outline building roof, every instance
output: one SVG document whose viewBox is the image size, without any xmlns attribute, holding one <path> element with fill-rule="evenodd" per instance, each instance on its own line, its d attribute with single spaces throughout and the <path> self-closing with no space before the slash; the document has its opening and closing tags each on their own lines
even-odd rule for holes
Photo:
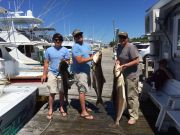
<svg viewBox="0 0 180 135">
<path fill-rule="evenodd" d="M 153 6 L 146 10 L 147 13 L 152 11 L 154 9 L 158 9 L 164 6 L 174 0 L 159 0 L 158 2 L 153 5 Z"/>
</svg>

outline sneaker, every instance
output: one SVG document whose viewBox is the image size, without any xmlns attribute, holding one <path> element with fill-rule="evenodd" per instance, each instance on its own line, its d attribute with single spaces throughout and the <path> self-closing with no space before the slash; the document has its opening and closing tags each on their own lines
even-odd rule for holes
<svg viewBox="0 0 180 135">
<path fill-rule="evenodd" d="M 134 119 L 129 119 L 128 124 L 131 125 L 135 124 L 136 122 L 136 120 Z"/>
</svg>

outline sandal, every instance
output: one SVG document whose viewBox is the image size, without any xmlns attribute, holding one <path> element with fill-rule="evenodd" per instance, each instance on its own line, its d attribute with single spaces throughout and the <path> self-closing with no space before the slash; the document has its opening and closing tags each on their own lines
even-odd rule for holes
<svg viewBox="0 0 180 135">
<path fill-rule="evenodd" d="M 110 123 L 108 126 L 111 128 L 118 128 L 119 126 L 119 124 L 115 123 Z"/>
<path fill-rule="evenodd" d="M 128 122 L 129 125 L 132 125 L 136 123 L 136 120 L 131 118 Z"/>
<path fill-rule="evenodd" d="M 49 114 L 49 112 L 47 116 L 46 116 L 48 120 L 51 120 L 53 117 L 53 113 Z"/>
<path fill-rule="evenodd" d="M 59 111 L 63 117 L 67 116 L 67 114 L 64 110 L 63 112 Z"/>
<path fill-rule="evenodd" d="M 87 107 L 86 106 L 86 110 L 90 112 L 92 112 L 92 109 Z"/>
<path fill-rule="evenodd" d="M 86 115 L 79 115 L 83 118 L 89 120 L 93 120 L 94 118 L 92 115 L 88 114 Z"/>
</svg>

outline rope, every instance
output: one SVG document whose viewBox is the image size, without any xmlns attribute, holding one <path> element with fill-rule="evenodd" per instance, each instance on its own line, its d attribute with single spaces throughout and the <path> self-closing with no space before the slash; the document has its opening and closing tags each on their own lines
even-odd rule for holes
<svg viewBox="0 0 180 135">
<path fill-rule="evenodd" d="M 48 123 L 41 133 L 40 134 L 40 135 L 44 135 L 42 134 L 47 130 L 50 125 L 52 121 L 52 119 L 50 119 Z"/>
<path fill-rule="evenodd" d="M 0 85 L 4 85 L 5 86 L 1 89 L 0 90 L 0 97 L 2 95 L 5 87 L 9 84 L 10 84 L 10 80 L 9 82 L 8 79 L 4 78 L 6 79 L 0 79 Z"/>
</svg>

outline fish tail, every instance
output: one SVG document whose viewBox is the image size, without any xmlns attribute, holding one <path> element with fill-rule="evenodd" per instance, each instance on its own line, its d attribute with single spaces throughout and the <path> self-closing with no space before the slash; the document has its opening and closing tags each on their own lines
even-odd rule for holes
<svg viewBox="0 0 180 135">
<path fill-rule="evenodd" d="M 98 98 L 96 102 L 96 105 L 100 104 L 104 105 L 102 98 Z"/>
</svg>

